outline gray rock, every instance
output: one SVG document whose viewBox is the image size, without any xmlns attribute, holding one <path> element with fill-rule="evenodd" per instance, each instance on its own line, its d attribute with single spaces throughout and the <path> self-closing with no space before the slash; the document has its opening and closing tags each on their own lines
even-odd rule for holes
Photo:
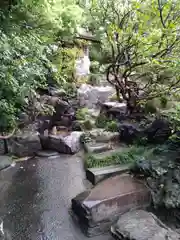
<svg viewBox="0 0 180 240">
<path fill-rule="evenodd" d="M 79 132 L 73 131 L 75 132 L 72 132 L 68 135 L 64 136 L 60 134 L 61 135 L 52 135 L 46 136 L 40 135 L 41 142 L 43 149 L 51 150 L 56 151 L 60 153 L 70 154 L 74 154 L 80 151 L 81 147 L 81 140 L 80 142 L 81 137 L 83 134 L 83 132 Z"/>
<path fill-rule="evenodd" d="M 107 151 L 112 149 L 112 146 L 108 143 L 101 143 L 97 142 L 99 143 L 95 142 L 93 143 L 91 142 L 85 142 L 83 143 L 84 149 L 87 153 L 99 153 Z"/>
<path fill-rule="evenodd" d="M 12 164 L 13 161 L 11 157 L 3 155 L 0 155 L 0 170 L 2 170 L 8 167 Z"/>
<path fill-rule="evenodd" d="M 121 124 L 119 124 L 118 129 L 119 127 L 120 139 L 120 140 L 124 142 L 129 144 L 133 143 L 133 141 L 137 140 L 142 137 L 144 136 L 144 131 L 143 129 L 139 127 L 137 123 L 131 123 L 125 122 Z"/>
<path fill-rule="evenodd" d="M 132 240 L 176 240 L 180 239 L 180 235 L 176 232 L 170 229 L 165 225 L 153 214 L 149 212 L 142 210 L 136 210 L 138 211 L 134 211 L 126 213 L 120 217 L 118 221 L 115 225 L 111 227 L 111 230 L 116 239 L 123 240 L 123 239 Z"/>
<path fill-rule="evenodd" d="M 170 137 L 172 129 L 171 126 L 170 122 L 166 121 L 168 120 L 160 119 L 156 119 L 150 126 L 150 127 L 146 129 L 147 138 L 149 142 L 160 144 L 158 143 L 164 143 Z"/>
<path fill-rule="evenodd" d="M 18 157 L 34 156 L 38 151 L 42 149 L 39 136 L 39 133 L 35 130 L 36 126 L 30 126 L 27 128 L 23 129 L 18 133 L 13 136 L 10 140 L 8 140 L 9 145 L 9 149 L 10 153 Z"/>
<path fill-rule="evenodd" d="M 93 130 L 89 132 L 91 138 L 97 141 L 98 142 L 107 143 L 105 142 L 114 141 L 118 141 L 119 139 L 119 133 L 117 132 L 112 132 L 103 130 L 105 129 L 101 129 L 97 128 L 99 129 L 93 129 Z"/>
<path fill-rule="evenodd" d="M 114 88 L 109 86 L 103 87 L 93 86 L 86 84 L 82 84 L 80 88 L 78 90 L 78 97 L 81 108 L 82 107 L 94 108 L 98 105 L 96 104 L 101 104 L 108 100 L 108 99 L 114 92 Z"/>
<path fill-rule="evenodd" d="M 117 118 L 115 119 L 120 119 L 120 116 L 125 115 L 127 111 L 127 104 L 125 103 L 113 102 L 109 101 L 102 104 L 102 110 L 107 116 Z"/>
<path fill-rule="evenodd" d="M 48 90 L 51 96 L 61 97 L 66 96 L 66 91 L 63 89 L 61 89 L 53 87 L 49 87 Z"/>
<path fill-rule="evenodd" d="M 109 231 L 112 223 L 117 219 L 119 215 L 129 210 L 133 209 L 137 207 L 143 207 L 148 205 L 150 201 L 150 196 L 149 192 L 143 183 L 133 178 L 129 175 L 119 175 L 108 179 L 101 182 L 97 185 L 90 191 L 86 191 L 80 194 L 73 199 L 72 200 L 72 209 L 79 222 L 82 229 L 88 236 L 98 235 L 103 233 Z"/>
</svg>

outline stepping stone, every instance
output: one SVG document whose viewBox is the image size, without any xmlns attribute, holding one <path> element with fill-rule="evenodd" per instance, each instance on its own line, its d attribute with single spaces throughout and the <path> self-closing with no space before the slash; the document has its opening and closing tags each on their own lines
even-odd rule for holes
<svg viewBox="0 0 180 240">
<path fill-rule="evenodd" d="M 119 175 L 105 180 L 96 185 L 91 191 L 87 191 L 83 192 L 75 197 L 72 201 L 72 210 L 76 219 L 79 223 L 81 228 L 86 235 L 90 237 L 104 233 L 110 230 L 110 227 L 113 222 L 116 221 L 119 216 L 125 212 L 140 207 L 145 207 L 149 205 L 150 201 L 150 193 L 145 186 L 143 182 L 131 177 L 129 174 Z"/>
<path fill-rule="evenodd" d="M 42 157 L 46 157 L 59 156 L 59 153 L 55 151 L 47 150 L 43 150 L 45 151 L 39 151 L 37 154 L 37 156 Z"/>
<path fill-rule="evenodd" d="M 86 176 L 89 181 L 94 185 L 95 185 L 99 182 L 106 179 L 106 178 L 110 177 L 127 172 L 129 171 L 130 165 L 126 164 L 127 165 L 115 165 L 106 167 L 98 168 L 88 168 L 86 171 Z"/>
<path fill-rule="evenodd" d="M 118 222 L 111 227 L 111 231 L 116 240 L 121 240 L 123 239 L 132 240 L 176 240 L 180 239 L 180 235 L 176 232 L 172 230 L 169 228 L 164 224 L 153 214 L 149 212 L 142 210 L 138 210 L 136 211 L 132 211 L 124 214 L 119 218 Z"/>
</svg>

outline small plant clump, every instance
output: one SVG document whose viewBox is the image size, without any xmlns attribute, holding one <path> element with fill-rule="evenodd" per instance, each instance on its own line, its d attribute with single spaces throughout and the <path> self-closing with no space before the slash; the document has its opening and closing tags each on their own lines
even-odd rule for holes
<svg viewBox="0 0 180 240">
<path fill-rule="evenodd" d="M 96 122 L 96 127 L 99 128 L 103 128 L 107 131 L 113 132 L 117 132 L 118 130 L 118 123 L 116 121 L 112 120 L 111 120 L 104 115 L 105 114 L 101 114 L 97 117 Z"/>
<path fill-rule="evenodd" d="M 110 120 L 112 121 L 108 121 L 106 125 L 105 130 L 112 132 L 118 132 L 118 125 L 116 121 Z"/>
<path fill-rule="evenodd" d="M 78 110 L 77 109 L 76 116 L 77 120 L 86 120 L 86 118 L 88 114 L 88 109 L 86 108 L 82 108 Z"/>
</svg>

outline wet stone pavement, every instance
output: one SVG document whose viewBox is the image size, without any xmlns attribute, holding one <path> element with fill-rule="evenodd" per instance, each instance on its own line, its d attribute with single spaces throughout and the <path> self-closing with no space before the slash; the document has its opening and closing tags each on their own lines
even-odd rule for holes
<svg viewBox="0 0 180 240">
<path fill-rule="evenodd" d="M 19 163 L 14 166 L 0 172 L 0 217 L 3 219 L 5 232 L 11 237 L 6 239 L 21 240 L 84 240 L 88 239 L 82 233 L 79 228 L 72 219 L 69 213 L 69 209 L 71 204 L 71 199 L 74 197 L 86 188 L 84 171 L 82 165 L 81 158 L 77 156 L 63 156 L 63 155 L 53 158 L 37 158 L 37 159 Z M 93 240 L 112 240 L 111 236 L 106 235 L 90 238 Z"/>
</svg>

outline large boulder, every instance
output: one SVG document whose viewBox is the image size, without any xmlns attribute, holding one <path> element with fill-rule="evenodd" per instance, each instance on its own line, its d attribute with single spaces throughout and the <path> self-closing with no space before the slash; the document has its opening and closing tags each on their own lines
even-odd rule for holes
<svg viewBox="0 0 180 240">
<path fill-rule="evenodd" d="M 30 126 L 21 130 L 17 133 L 9 140 L 8 139 L 9 145 L 9 149 L 10 153 L 18 157 L 32 156 L 36 155 L 37 152 L 42 149 L 40 141 L 39 134 L 36 130 L 36 126 Z"/>
<path fill-rule="evenodd" d="M 133 123 L 125 122 L 120 124 L 119 123 L 118 129 L 119 127 L 120 140 L 124 142 L 129 144 L 133 143 L 133 141 L 137 140 L 141 137 L 143 137 L 144 133 L 143 129 L 141 129 L 137 123 Z"/>
<path fill-rule="evenodd" d="M 153 214 L 149 212 L 142 210 L 138 210 L 136 211 L 132 211 L 124 214 L 120 217 L 118 221 L 111 229 L 112 233 L 116 238 L 116 239 L 123 240 L 125 239 L 128 240 L 176 240 L 180 239 L 180 235 L 176 232 L 170 229 L 165 225 Z"/>
<path fill-rule="evenodd" d="M 82 107 L 94 108 L 98 105 L 96 104 L 101 104 L 108 100 L 110 96 L 111 96 L 115 89 L 109 86 L 104 87 L 100 86 L 93 86 L 86 84 L 82 84 L 80 88 L 78 90 L 78 97 L 81 108 Z"/>
<path fill-rule="evenodd" d="M 171 135 L 172 130 L 171 127 L 170 123 L 167 120 L 163 119 L 156 119 L 146 130 L 146 132 L 147 138 L 149 142 L 158 144 L 160 143 L 164 143 Z"/>
<path fill-rule="evenodd" d="M 72 210 L 82 229 L 87 236 L 92 236 L 101 234 L 110 230 L 110 227 L 113 222 L 117 220 L 118 216 L 126 211 L 133 209 L 137 207 L 144 207 L 150 204 L 150 197 L 149 192 L 143 183 L 133 178 L 129 175 L 117 175 L 101 182 L 97 185 L 90 191 L 86 191 L 80 194 L 73 199 L 72 200 Z"/>
<path fill-rule="evenodd" d="M 63 100 L 58 97 L 53 96 L 49 96 L 43 95 L 41 98 L 41 102 L 44 104 L 46 104 L 53 107 L 54 109 L 53 115 L 42 116 L 38 118 L 39 120 L 39 132 L 43 134 L 44 130 L 49 129 L 47 130 L 51 130 L 54 126 L 62 126 L 71 127 L 72 123 L 76 118 L 75 115 L 75 111 L 71 104 L 66 101 Z"/>
<path fill-rule="evenodd" d="M 127 111 L 127 104 L 125 103 L 121 103 L 113 101 L 108 101 L 102 104 L 102 106 L 101 112 L 102 112 L 108 117 L 118 119 L 118 120 L 123 119 L 125 118 Z"/>
<path fill-rule="evenodd" d="M 56 135 L 47 135 L 49 136 L 40 135 L 41 142 L 43 149 L 56 151 L 60 153 L 69 154 L 74 154 L 80 151 L 81 147 L 81 137 L 83 134 L 83 132 L 77 132 L 75 131 L 65 135 L 63 136 L 62 134 Z"/>
</svg>

